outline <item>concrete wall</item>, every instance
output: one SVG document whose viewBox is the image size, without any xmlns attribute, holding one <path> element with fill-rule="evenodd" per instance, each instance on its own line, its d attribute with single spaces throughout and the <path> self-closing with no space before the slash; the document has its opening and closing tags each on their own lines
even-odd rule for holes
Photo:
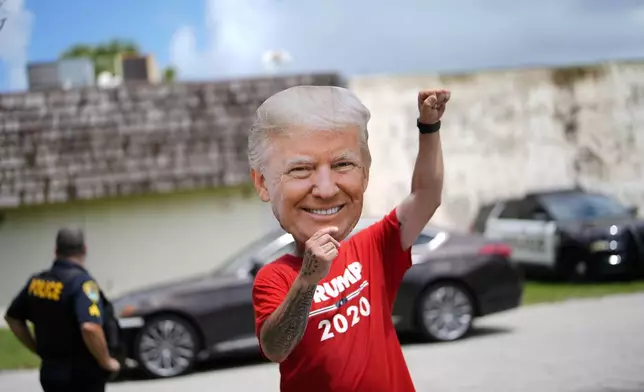
<svg viewBox="0 0 644 392">
<path fill-rule="evenodd" d="M 469 225 L 479 204 L 501 196 L 517 195 L 529 190 L 572 186 L 577 184 L 612 194 L 626 203 L 644 207 L 644 63 L 619 63 L 563 69 L 498 70 L 468 75 L 375 76 L 352 78 L 350 86 L 371 110 L 370 141 L 373 157 L 373 168 L 364 212 L 371 214 L 384 214 L 408 193 L 417 147 L 417 132 L 415 128 L 417 91 L 422 88 L 446 88 L 452 90 L 452 98 L 443 122 L 442 138 L 444 147 L 446 172 L 443 204 L 434 219 L 434 223 L 464 229 Z"/>
<path fill-rule="evenodd" d="M 269 207 L 254 197 L 223 197 L 212 192 L 202 192 L 142 198 L 129 198 L 51 206 L 16 209 L 7 212 L 0 226 L 0 307 L 5 306 L 24 283 L 29 274 L 47 268 L 53 259 L 55 232 L 61 225 L 71 225 L 85 229 L 89 252 L 88 267 L 109 296 L 143 285 L 211 271 L 229 255 L 276 225 Z"/>
</svg>

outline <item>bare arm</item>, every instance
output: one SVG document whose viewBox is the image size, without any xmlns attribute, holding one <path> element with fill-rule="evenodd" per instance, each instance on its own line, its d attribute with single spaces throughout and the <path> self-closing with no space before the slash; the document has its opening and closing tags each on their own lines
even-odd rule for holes
<svg viewBox="0 0 644 392">
<path fill-rule="evenodd" d="M 100 290 L 95 281 L 88 277 L 81 282 L 75 293 L 74 304 L 77 321 L 80 327 L 83 340 L 86 346 L 99 365 L 106 370 L 114 372 L 119 370 L 119 363 L 110 356 L 102 324 L 103 326 L 102 314 L 104 310 L 102 301 L 100 301 Z"/>
<path fill-rule="evenodd" d="M 440 132 L 419 135 L 419 149 L 412 178 L 411 194 L 397 207 L 397 216 L 402 226 L 401 231 L 401 242 L 405 250 L 411 247 L 431 218 L 441 203 L 444 171 Z M 424 123 L 433 124 L 440 120 L 445 108 L 445 104 L 449 98 L 449 93 L 442 90 L 421 92 L 419 98 L 420 121 Z"/>
<path fill-rule="evenodd" d="M 107 343 L 105 337 L 102 327 L 98 324 L 90 322 L 86 322 L 81 325 L 82 336 L 85 344 L 100 366 L 108 369 L 111 358 L 107 347 Z"/>
<path fill-rule="evenodd" d="M 12 318 L 8 316 L 5 316 L 5 320 L 7 324 L 12 332 L 21 343 L 30 351 L 35 354 L 37 354 L 36 349 L 36 343 L 34 338 L 32 334 L 25 321 Z"/>
<path fill-rule="evenodd" d="M 261 330 L 260 339 L 264 353 L 271 361 L 279 363 L 285 360 L 302 338 L 307 325 L 309 313 L 316 288 L 316 284 L 307 283 L 302 279 L 298 277 L 294 282 L 282 304 L 268 317 Z"/>
<path fill-rule="evenodd" d="M 443 165 L 442 152 L 439 133 L 420 135 L 419 151 L 415 165 L 412 180 L 412 189 L 410 194 L 397 208 L 397 215 L 401 225 L 401 242 L 405 250 L 411 247 L 440 205 L 443 182 Z"/>
</svg>

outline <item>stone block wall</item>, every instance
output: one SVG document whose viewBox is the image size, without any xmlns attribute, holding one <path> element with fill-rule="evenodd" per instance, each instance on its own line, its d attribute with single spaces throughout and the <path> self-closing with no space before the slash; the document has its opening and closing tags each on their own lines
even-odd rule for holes
<svg viewBox="0 0 644 392">
<path fill-rule="evenodd" d="M 209 187 L 234 186 L 248 181 L 247 138 L 256 108 L 269 96 L 285 88 L 297 85 L 343 85 L 341 78 L 334 74 L 312 74 L 215 82 L 211 83 L 154 85 L 146 84 L 126 84 L 113 89 L 84 88 L 0 95 L 0 209 L 20 206 L 156 192 L 168 192 Z"/>
</svg>

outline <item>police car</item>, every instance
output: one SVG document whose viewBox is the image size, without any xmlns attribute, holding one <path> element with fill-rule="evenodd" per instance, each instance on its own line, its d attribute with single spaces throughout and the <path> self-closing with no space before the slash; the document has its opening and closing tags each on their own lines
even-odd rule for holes
<svg viewBox="0 0 644 392">
<path fill-rule="evenodd" d="M 591 280 L 610 277 L 640 277 L 644 268 L 644 220 L 637 220 L 637 211 L 635 207 L 628 208 L 613 198 L 602 194 L 589 192 L 577 188 L 544 192 L 530 193 L 520 198 L 504 199 L 481 206 L 471 228 L 472 232 L 483 234 L 486 238 L 504 241 L 512 247 L 513 261 L 521 265 L 526 272 L 541 272 L 546 271 L 566 280 Z"/>
</svg>

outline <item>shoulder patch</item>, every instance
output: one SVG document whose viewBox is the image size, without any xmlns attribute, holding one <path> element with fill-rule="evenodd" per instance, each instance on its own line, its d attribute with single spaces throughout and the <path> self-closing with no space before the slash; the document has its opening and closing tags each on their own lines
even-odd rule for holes
<svg viewBox="0 0 644 392">
<path fill-rule="evenodd" d="M 90 316 L 96 317 L 100 317 L 101 315 L 100 310 L 98 307 L 96 303 L 92 303 L 92 305 L 88 308 L 88 312 Z"/>
<path fill-rule="evenodd" d="M 91 280 L 84 282 L 82 286 L 82 289 L 85 294 L 92 302 L 96 303 L 98 302 L 100 297 L 99 290 L 98 286 L 95 281 Z"/>
</svg>

